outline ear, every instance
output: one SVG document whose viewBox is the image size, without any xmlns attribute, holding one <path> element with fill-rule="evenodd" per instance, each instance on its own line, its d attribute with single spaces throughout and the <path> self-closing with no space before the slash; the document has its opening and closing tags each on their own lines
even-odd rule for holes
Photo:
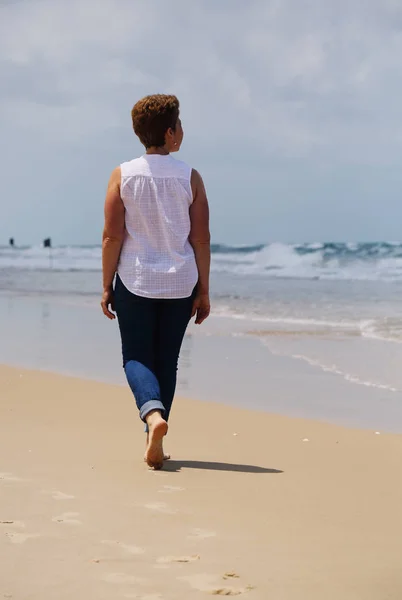
<svg viewBox="0 0 402 600">
<path fill-rule="evenodd" d="M 165 144 L 167 144 L 171 147 L 174 143 L 174 138 L 175 134 L 172 128 L 168 128 L 166 131 L 165 136 Z"/>
</svg>

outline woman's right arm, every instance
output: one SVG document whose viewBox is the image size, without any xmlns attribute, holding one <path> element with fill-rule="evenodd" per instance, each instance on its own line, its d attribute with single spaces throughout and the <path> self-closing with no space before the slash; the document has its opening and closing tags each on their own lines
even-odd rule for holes
<svg viewBox="0 0 402 600">
<path fill-rule="evenodd" d="M 109 310 L 110 305 L 113 311 L 113 283 L 125 234 L 125 210 L 123 202 L 120 195 L 120 189 L 121 171 L 119 166 L 112 173 L 109 182 L 105 202 L 105 222 L 103 234 L 102 249 L 103 285 L 103 294 L 101 302 L 102 309 L 106 317 L 113 320 L 115 317 L 114 313 Z"/>
<path fill-rule="evenodd" d="M 210 242 L 209 219 L 209 207 L 204 184 L 200 174 L 193 168 L 191 178 L 191 184 L 193 195 L 193 202 L 190 208 L 190 213 L 191 229 L 189 239 L 194 251 L 198 272 L 198 277 L 197 294 L 194 302 L 192 316 L 196 315 L 196 323 L 201 324 L 209 315 L 210 311 L 209 288 L 210 262 Z"/>
</svg>

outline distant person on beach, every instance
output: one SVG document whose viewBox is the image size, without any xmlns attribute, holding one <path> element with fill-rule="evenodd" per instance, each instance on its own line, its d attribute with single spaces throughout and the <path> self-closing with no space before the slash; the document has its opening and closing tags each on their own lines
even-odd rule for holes
<svg viewBox="0 0 402 600">
<path fill-rule="evenodd" d="M 185 331 L 192 316 L 196 315 L 196 323 L 201 324 L 210 314 L 209 285 L 210 254 L 209 209 L 203 181 L 199 173 L 186 164 L 173 158 L 171 153 L 179 151 L 183 138 L 183 130 L 179 115 L 179 101 L 174 95 L 150 95 L 137 102 L 131 112 L 134 131 L 145 148 L 145 155 L 118 166 L 111 174 L 105 201 L 105 222 L 103 236 L 103 294 L 101 304 L 105 316 L 113 320 L 117 313 L 122 343 L 123 364 L 128 383 L 135 397 L 140 416 L 146 425 L 147 441 L 145 460 L 151 468 L 160 469 L 164 462 L 163 439 L 168 429 L 168 420 L 175 391 L 178 360 Z"/>
</svg>

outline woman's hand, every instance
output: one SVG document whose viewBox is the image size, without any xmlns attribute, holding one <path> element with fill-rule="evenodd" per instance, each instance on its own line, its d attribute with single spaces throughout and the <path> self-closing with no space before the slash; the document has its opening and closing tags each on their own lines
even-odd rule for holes
<svg viewBox="0 0 402 600">
<path fill-rule="evenodd" d="M 205 293 L 200 293 L 196 295 L 193 304 L 192 313 L 191 317 L 196 316 L 195 324 L 200 324 L 209 316 L 210 312 L 210 303 L 209 294 Z"/>
<path fill-rule="evenodd" d="M 112 320 L 116 318 L 116 316 L 111 310 L 115 311 L 114 304 L 114 298 L 113 289 L 108 289 L 103 292 L 101 303 L 102 310 L 105 316 L 108 318 Z M 109 309 L 109 305 L 111 309 L 110 311 Z"/>
</svg>

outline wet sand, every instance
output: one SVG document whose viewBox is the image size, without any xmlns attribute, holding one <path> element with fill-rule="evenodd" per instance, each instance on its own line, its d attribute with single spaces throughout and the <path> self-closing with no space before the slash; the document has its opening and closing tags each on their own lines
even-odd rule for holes
<svg viewBox="0 0 402 600">
<path fill-rule="evenodd" d="M 353 337 L 326 340 L 319 336 L 262 335 L 250 335 L 250 322 L 212 316 L 200 327 L 190 324 L 182 347 L 178 377 L 178 395 L 216 403 L 290 416 L 319 420 L 352 427 L 402 433 L 402 390 L 399 345 Z M 126 386 L 121 357 L 121 346 L 117 323 L 108 321 L 100 311 L 98 299 L 72 296 L 17 296 L 0 293 L 0 363 L 59 373 L 66 375 Z M 382 362 L 387 371 L 380 376 L 375 369 Z"/>
<path fill-rule="evenodd" d="M 173 457 L 162 472 L 149 471 L 143 462 L 144 435 L 129 391 L 122 387 L 15 368 L 0 367 L 0 597 L 17 599 L 62 600 L 135 598 L 145 600 L 183 600 L 225 595 L 264 600 L 381 600 L 402 598 L 402 481 L 399 475 L 402 450 L 402 437 L 275 415 L 207 402 L 177 399 L 165 448 Z"/>
</svg>

